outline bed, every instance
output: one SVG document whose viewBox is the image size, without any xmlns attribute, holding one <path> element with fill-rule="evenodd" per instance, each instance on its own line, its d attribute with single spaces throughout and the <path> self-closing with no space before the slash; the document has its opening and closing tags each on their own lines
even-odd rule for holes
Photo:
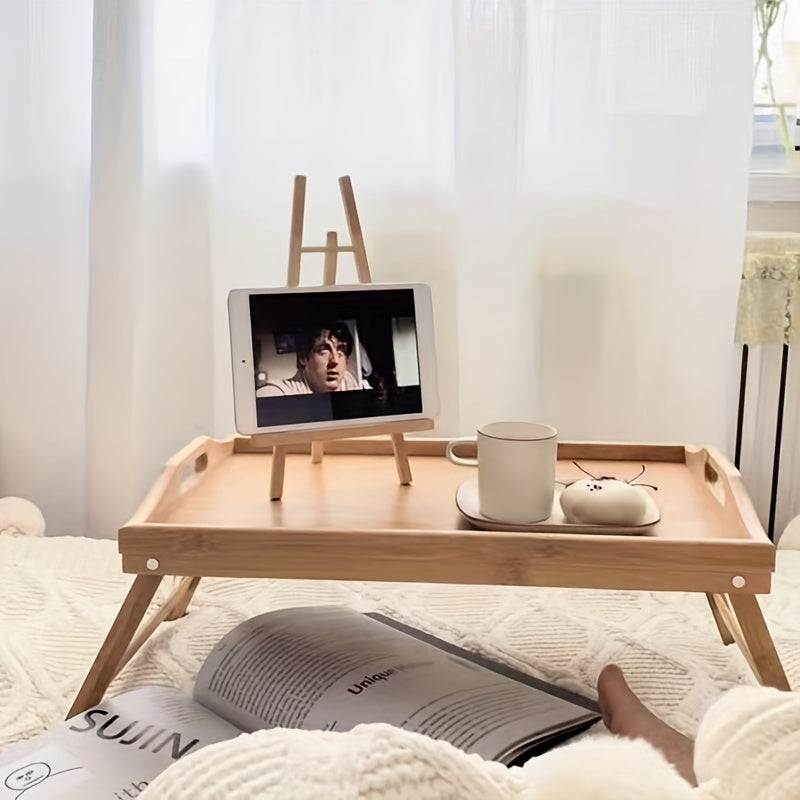
<svg viewBox="0 0 800 800">
<path fill-rule="evenodd" d="M 149 682 L 190 689 L 194 674 L 216 641 L 238 621 L 266 610 L 294 605 L 337 604 L 381 612 L 573 690 L 594 696 L 597 674 L 606 663 L 615 662 L 624 669 L 632 686 L 653 710 L 680 731 L 693 735 L 704 712 L 727 688 L 756 682 L 739 649 L 722 644 L 704 596 L 695 594 L 515 587 L 206 578 L 200 583 L 186 617 L 163 624 L 108 688 L 111 695 Z M 116 542 L 75 537 L 10 535 L 0 533 L 0 747 L 35 736 L 65 715 L 133 579 L 121 571 Z M 800 687 L 800 548 L 779 547 L 771 595 L 761 597 L 762 607 L 791 685 Z"/>
</svg>

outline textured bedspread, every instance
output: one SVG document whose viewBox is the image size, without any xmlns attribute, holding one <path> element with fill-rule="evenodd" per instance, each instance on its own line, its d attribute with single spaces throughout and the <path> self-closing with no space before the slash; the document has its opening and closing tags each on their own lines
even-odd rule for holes
<svg viewBox="0 0 800 800">
<path fill-rule="evenodd" d="M 111 694 L 148 682 L 190 687 L 195 673 L 213 644 L 238 621 L 263 611 L 286 606 L 333 603 L 382 612 L 574 690 L 595 696 L 595 678 L 603 665 L 613 661 L 623 667 L 633 688 L 652 709 L 678 729 L 693 735 L 704 712 L 723 691 L 735 685 L 756 683 L 737 647 L 722 644 L 704 596 L 695 594 L 534 588 L 280 580 L 208 579 L 201 581 L 188 615 L 177 621 L 164 623 L 111 686 Z M 132 577 L 122 574 L 115 542 L 65 537 L 46 538 L 0 535 L 0 747 L 36 734 L 65 715 L 120 605 Z M 800 688 L 800 550 L 780 550 L 772 594 L 760 600 L 792 687 Z"/>
</svg>

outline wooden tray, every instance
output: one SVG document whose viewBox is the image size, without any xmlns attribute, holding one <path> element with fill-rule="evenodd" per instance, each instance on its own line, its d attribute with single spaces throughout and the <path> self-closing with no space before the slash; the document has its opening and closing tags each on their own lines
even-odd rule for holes
<svg viewBox="0 0 800 800">
<path fill-rule="evenodd" d="M 444 458 L 445 439 L 407 439 L 413 484 L 398 485 L 390 440 L 378 438 L 327 442 L 323 463 L 312 464 L 306 447 L 298 445 L 286 458 L 286 484 L 282 501 L 269 501 L 270 448 L 244 436 L 223 441 L 199 438 L 171 459 L 161 477 L 132 519 L 119 532 L 124 571 L 138 574 L 233 576 L 537 585 L 550 586 L 761 593 L 769 591 L 775 551 L 757 519 L 738 472 L 713 448 L 676 445 L 593 443 L 560 443 L 557 475 L 561 480 L 583 476 L 572 460 L 591 472 L 630 479 L 645 465 L 645 481 L 657 486 L 661 519 L 640 536 L 610 535 L 599 537 L 562 532 L 554 533 L 476 530 L 462 518 L 453 502 L 458 485 L 475 473 Z"/>
<path fill-rule="evenodd" d="M 406 486 L 407 468 L 396 461 L 390 439 L 334 440 L 320 464 L 311 462 L 311 444 L 286 457 L 287 486 L 281 501 L 270 501 L 271 446 L 242 436 L 218 442 L 203 436 L 173 457 L 131 521 L 118 532 L 124 571 L 137 575 L 69 711 L 70 717 L 98 703 L 112 680 L 164 620 L 176 620 L 185 613 L 202 576 L 346 579 L 446 583 L 507 584 L 618 589 L 680 590 L 705 592 L 723 643 L 737 643 L 760 682 L 786 691 L 790 688 L 755 595 L 768 592 L 775 561 L 774 547 L 759 524 L 738 472 L 713 448 L 671 445 L 559 443 L 557 477 L 568 480 L 576 458 L 590 473 L 630 479 L 645 465 L 647 482 L 658 486 L 660 519 L 640 536 L 474 530 L 459 514 L 452 499 L 467 470 L 444 458 L 445 440 L 408 440 L 407 447 L 414 484 Z M 180 576 L 167 599 L 145 618 L 164 576 Z"/>
</svg>

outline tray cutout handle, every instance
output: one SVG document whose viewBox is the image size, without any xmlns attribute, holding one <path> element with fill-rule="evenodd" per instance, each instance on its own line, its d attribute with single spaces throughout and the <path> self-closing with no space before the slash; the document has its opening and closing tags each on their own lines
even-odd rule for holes
<svg viewBox="0 0 800 800">
<path fill-rule="evenodd" d="M 197 481 L 208 467 L 209 461 L 207 452 L 202 452 L 195 458 L 189 461 L 183 465 L 177 485 L 177 491 L 180 496 L 186 493 Z"/>
<path fill-rule="evenodd" d="M 218 440 L 205 436 L 198 436 L 168 460 L 161 474 L 127 525 L 137 524 L 147 522 L 163 513 L 199 481 L 206 473 L 230 454 L 233 449 L 233 438 Z"/>
<path fill-rule="evenodd" d="M 719 474 L 709 459 L 707 458 L 704 465 L 704 477 L 706 485 L 711 492 L 720 504 L 726 506 L 726 494 L 724 482 L 720 480 Z"/>
</svg>

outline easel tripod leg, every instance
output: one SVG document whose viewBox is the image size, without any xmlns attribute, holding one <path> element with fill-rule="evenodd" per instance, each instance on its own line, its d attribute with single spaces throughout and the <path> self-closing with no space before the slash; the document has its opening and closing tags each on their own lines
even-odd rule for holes
<svg viewBox="0 0 800 800">
<path fill-rule="evenodd" d="M 340 192 L 342 199 L 356 267 L 359 283 L 370 283 L 372 279 L 367 258 L 361 225 L 358 215 L 352 184 L 349 176 L 341 176 L 339 180 Z"/>
<path fill-rule="evenodd" d="M 273 448 L 271 463 L 270 490 L 270 500 L 280 500 L 282 495 L 285 467 L 286 445 L 275 444 Z"/>
<path fill-rule="evenodd" d="M 288 286 L 299 286 L 303 228 L 304 207 L 306 190 L 306 176 L 296 175 L 294 181 L 294 186 L 291 221 L 289 256 L 288 262 L 287 281 Z"/>
<path fill-rule="evenodd" d="M 402 433 L 392 433 L 391 437 L 398 475 L 401 485 L 409 485 L 412 481 L 412 477 L 408 457 L 407 444 Z"/>
</svg>

